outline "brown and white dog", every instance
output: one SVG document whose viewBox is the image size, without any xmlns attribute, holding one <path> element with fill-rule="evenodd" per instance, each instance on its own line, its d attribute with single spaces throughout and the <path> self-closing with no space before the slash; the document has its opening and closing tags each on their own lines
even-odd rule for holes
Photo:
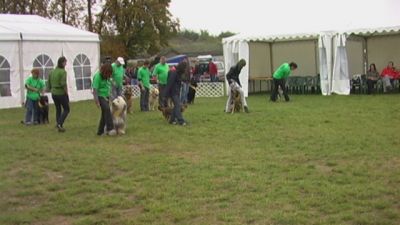
<svg viewBox="0 0 400 225">
<path fill-rule="evenodd" d="M 236 89 L 232 89 L 234 90 L 231 90 L 231 101 L 229 107 L 229 112 L 233 114 L 235 112 L 240 112 L 243 108 L 243 106 L 241 100 L 241 96 L 240 92 Z"/>
<path fill-rule="evenodd" d="M 133 109 L 133 86 L 129 85 L 125 86 L 123 93 L 124 99 L 126 101 L 127 107 L 127 111 L 130 115 L 132 113 Z"/>
<path fill-rule="evenodd" d="M 111 109 L 112 117 L 114 125 L 114 128 L 117 134 L 121 134 L 121 135 L 125 134 L 126 123 L 127 105 L 123 97 L 119 96 L 113 100 L 111 105 Z"/>
<path fill-rule="evenodd" d="M 150 89 L 149 100 L 149 109 L 152 111 L 156 110 L 158 107 L 159 90 L 156 88 L 152 88 Z"/>
</svg>

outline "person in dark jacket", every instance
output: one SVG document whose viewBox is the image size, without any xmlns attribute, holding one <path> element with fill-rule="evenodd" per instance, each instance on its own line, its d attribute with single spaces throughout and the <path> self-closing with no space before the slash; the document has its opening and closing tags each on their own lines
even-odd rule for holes
<svg viewBox="0 0 400 225">
<path fill-rule="evenodd" d="M 234 66 L 232 66 L 226 76 L 227 82 L 228 80 L 229 86 L 228 99 L 226 105 L 225 112 L 229 112 L 229 106 L 232 99 L 231 93 L 232 92 L 230 91 L 235 89 L 239 91 L 241 95 L 241 102 L 243 106 L 246 113 L 248 113 L 249 112 L 246 100 L 244 96 L 244 93 L 239 79 L 239 75 L 243 67 L 246 66 L 246 60 L 242 59 Z"/>
<path fill-rule="evenodd" d="M 165 99 L 171 98 L 173 102 L 174 106 L 169 122 L 171 124 L 178 124 L 184 126 L 186 125 L 186 122 L 183 117 L 181 111 L 180 92 L 182 80 L 186 71 L 187 66 L 187 62 L 185 61 L 181 61 L 177 66 L 175 71 L 174 71 L 169 70 L 167 83 L 163 91 L 162 95 L 163 95 Z"/>
</svg>

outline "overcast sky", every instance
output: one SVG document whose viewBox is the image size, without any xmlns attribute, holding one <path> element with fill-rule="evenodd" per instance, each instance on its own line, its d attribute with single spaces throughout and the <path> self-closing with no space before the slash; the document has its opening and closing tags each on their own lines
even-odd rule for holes
<svg viewBox="0 0 400 225">
<path fill-rule="evenodd" d="M 345 25 L 357 27 L 368 20 L 367 24 L 371 26 L 381 26 L 383 23 L 388 24 L 399 25 L 400 21 L 400 0 L 288 0 L 172 0 L 170 6 L 170 11 L 174 17 L 179 19 L 182 29 L 189 29 L 197 31 L 201 29 L 206 30 L 213 34 L 218 34 L 223 31 L 231 31 L 236 33 L 257 34 L 263 34 L 263 30 L 269 29 L 281 32 L 296 33 L 310 30 L 332 30 Z M 389 17 L 384 19 L 383 14 Z"/>
</svg>

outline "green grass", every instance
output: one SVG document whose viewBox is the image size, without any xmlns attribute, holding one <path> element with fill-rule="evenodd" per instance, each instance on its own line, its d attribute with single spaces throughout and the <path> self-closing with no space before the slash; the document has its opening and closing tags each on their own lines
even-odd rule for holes
<svg viewBox="0 0 400 225">
<path fill-rule="evenodd" d="M 293 101 L 289 103 L 270 103 L 264 95 L 249 96 L 250 115 L 244 113 L 229 115 L 223 113 L 225 98 L 200 98 L 183 114 L 191 125 L 186 127 L 168 125 L 161 117 L 160 112 L 141 113 L 137 111 L 138 100 L 135 101 L 135 113 L 129 116 L 127 135 L 120 137 L 99 137 L 95 135 L 100 112 L 91 101 L 71 104 L 71 113 L 65 124 L 67 133 L 57 133 L 54 127 L 54 106 L 51 106 L 50 125 L 26 127 L 18 123 L 25 113 L 23 109 L 0 110 L 0 224 L 79 224 L 286 224 L 347 224 L 351 225 L 384 224 L 400 224 L 400 95 L 356 96 L 291 96 Z"/>
</svg>

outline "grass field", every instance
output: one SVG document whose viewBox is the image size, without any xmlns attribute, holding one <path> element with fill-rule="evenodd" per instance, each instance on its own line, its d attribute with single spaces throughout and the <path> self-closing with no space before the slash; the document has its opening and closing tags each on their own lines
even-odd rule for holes
<svg viewBox="0 0 400 225">
<path fill-rule="evenodd" d="M 54 106 L 51 106 L 50 125 L 26 127 L 18 123 L 24 115 L 24 109 L 0 110 L 0 224 L 48 224 L 192 224 L 349 224 L 353 225 L 382 224 L 400 224 L 400 95 L 354 96 L 291 96 L 293 101 L 289 103 L 273 103 L 267 101 L 265 95 L 255 95 L 248 98 L 251 113 L 228 115 L 223 113 L 225 98 L 210 98 L 196 99 L 196 104 L 190 107 L 184 115 L 191 125 L 186 127 L 168 125 L 158 112 L 138 113 L 136 100 L 134 114 L 129 116 L 127 135 L 119 137 L 99 137 L 95 135 L 100 113 L 92 101 L 72 103 L 70 116 L 65 125 L 67 133 L 57 133 L 54 127 Z"/>
</svg>

